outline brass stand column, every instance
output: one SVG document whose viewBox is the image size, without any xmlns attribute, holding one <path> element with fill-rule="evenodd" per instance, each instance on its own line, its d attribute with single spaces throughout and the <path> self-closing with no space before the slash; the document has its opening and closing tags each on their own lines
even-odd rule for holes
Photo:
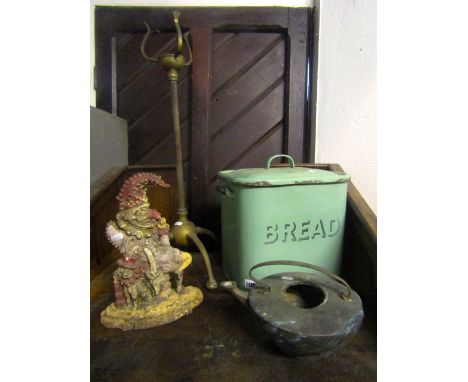
<svg viewBox="0 0 468 382">
<path fill-rule="evenodd" d="M 174 131 L 176 155 L 176 171 L 178 194 L 178 216 L 187 216 L 187 210 L 185 206 L 185 196 L 183 172 L 183 165 L 182 150 L 180 126 L 179 106 L 178 99 L 178 72 L 174 69 L 170 69 L 167 75 L 170 82 L 170 93 L 171 97 Z"/>
<path fill-rule="evenodd" d="M 190 58 L 188 62 L 185 61 L 185 57 L 181 54 L 183 47 L 183 38 L 179 23 L 180 12 L 174 11 L 174 22 L 177 32 L 177 50 L 176 54 L 162 54 L 157 58 L 153 58 L 146 55 L 145 50 L 145 45 L 151 31 L 147 23 L 147 31 L 141 43 L 140 50 L 143 56 L 150 61 L 157 62 L 166 70 L 170 85 L 175 143 L 176 155 L 176 170 L 178 197 L 178 201 L 177 220 L 172 227 L 170 233 L 171 239 L 177 247 L 186 247 L 193 243 L 199 250 L 203 258 L 208 274 L 208 280 L 205 285 L 209 289 L 217 289 L 217 283 L 213 275 L 212 269 L 208 253 L 201 240 L 199 239 L 198 234 L 204 234 L 214 238 L 216 237 L 212 232 L 204 228 L 195 226 L 195 224 L 188 220 L 188 213 L 185 202 L 185 194 L 183 170 L 183 165 L 179 110 L 178 95 L 178 72 L 182 67 L 190 65 L 192 60 L 190 47 L 186 38 L 184 38 L 187 44 L 190 54 Z"/>
</svg>

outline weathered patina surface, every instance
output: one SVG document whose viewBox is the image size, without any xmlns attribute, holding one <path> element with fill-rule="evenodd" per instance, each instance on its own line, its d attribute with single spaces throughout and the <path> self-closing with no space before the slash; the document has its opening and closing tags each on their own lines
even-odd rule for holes
<svg viewBox="0 0 468 382">
<path fill-rule="evenodd" d="M 262 323 L 265 330 L 283 353 L 293 358 L 312 360 L 318 360 L 326 357 L 349 342 L 361 326 L 364 315 L 362 303 L 358 294 L 352 290 L 348 283 L 338 276 L 316 265 L 292 261 L 270 261 L 255 265 L 250 269 L 249 277 L 253 282 L 253 287 L 247 292 L 237 288 L 234 281 L 221 282 L 221 287 L 229 291 L 246 306 L 251 308 Z M 309 268 L 309 272 L 285 272 L 274 274 L 260 280 L 253 276 L 253 270 L 269 265 L 285 265 Z"/>
</svg>

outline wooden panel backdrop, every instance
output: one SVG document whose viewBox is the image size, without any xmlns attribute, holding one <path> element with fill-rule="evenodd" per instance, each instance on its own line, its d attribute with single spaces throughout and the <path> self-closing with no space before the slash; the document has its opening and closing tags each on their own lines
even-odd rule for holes
<svg viewBox="0 0 468 382">
<path fill-rule="evenodd" d="M 181 8 L 180 24 L 190 32 L 193 55 L 193 65 L 180 71 L 179 96 L 184 164 L 188 189 L 189 208 L 193 221 L 214 228 L 219 216 L 219 198 L 215 191 L 218 170 L 248 167 L 263 167 L 268 157 L 280 153 L 289 153 L 299 162 L 312 160 L 314 154 L 309 152 L 308 81 L 310 9 L 304 8 Z M 129 123 L 129 163 L 135 165 L 162 165 L 175 163 L 169 84 L 164 72 L 159 65 L 145 60 L 140 54 L 139 46 L 144 34 L 144 20 L 162 33 L 150 36 L 147 51 L 154 55 L 175 50 L 175 35 L 172 22 L 172 9 L 151 7 L 96 7 L 96 82 L 97 106 L 105 110 L 114 111 Z"/>
</svg>

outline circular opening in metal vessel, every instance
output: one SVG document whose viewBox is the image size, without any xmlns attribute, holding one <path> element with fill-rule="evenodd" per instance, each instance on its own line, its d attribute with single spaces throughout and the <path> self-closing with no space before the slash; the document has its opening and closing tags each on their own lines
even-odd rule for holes
<svg viewBox="0 0 468 382">
<path fill-rule="evenodd" d="M 296 284 L 288 287 L 285 292 L 285 295 L 289 303 L 298 308 L 307 309 L 315 307 L 323 303 L 325 299 L 325 295 L 324 291 L 320 288 L 313 285 L 307 284 Z"/>
</svg>

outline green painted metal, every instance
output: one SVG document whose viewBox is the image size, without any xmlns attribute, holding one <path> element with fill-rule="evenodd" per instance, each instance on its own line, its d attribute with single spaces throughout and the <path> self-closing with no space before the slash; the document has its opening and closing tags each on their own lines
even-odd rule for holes
<svg viewBox="0 0 468 382">
<path fill-rule="evenodd" d="M 219 172 L 221 200 L 223 267 L 228 279 L 235 280 L 240 287 L 245 289 L 251 285 L 248 275 L 249 269 L 257 263 L 274 260 L 287 260 L 307 262 L 317 265 L 337 274 L 340 272 L 341 255 L 345 218 L 348 175 L 321 170 L 308 171 L 308 168 L 295 167 L 293 159 L 289 157 L 290 168 L 267 168 L 274 157 L 270 158 L 266 169 L 246 169 Z M 257 271 L 256 276 L 260 279 L 274 273 L 295 271 L 294 268 L 281 266 L 270 266 Z M 303 271 L 299 267 L 296 271 Z"/>
<path fill-rule="evenodd" d="M 275 155 L 269 159 L 266 168 L 254 168 L 235 170 L 228 170 L 219 172 L 219 177 L 227 182 L 248 186 L 261 187 L 277 186 L 303 184 L 314 184 L 337 183 L 346 182 L 350 180 L 350 176 L 346 174 L 317 169 L 313 169 L 302 167 L 296 167 L 293 159 L 287 155 Z M 291 167 L 274 168 L 270 168 L 271 161 L 278 157 L 286 157 Z"/>
</svg>

